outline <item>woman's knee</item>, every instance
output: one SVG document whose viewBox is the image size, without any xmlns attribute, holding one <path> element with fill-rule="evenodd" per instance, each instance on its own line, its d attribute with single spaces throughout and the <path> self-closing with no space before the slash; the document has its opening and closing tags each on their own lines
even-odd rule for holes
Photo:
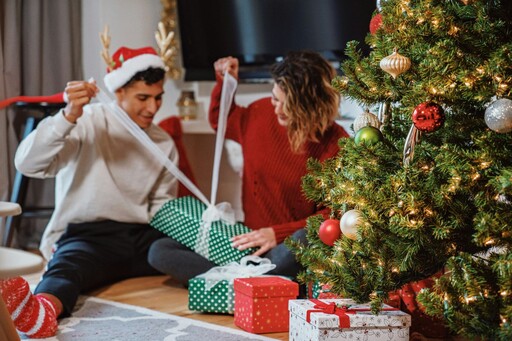
<svg viewBox="0 0 512 341">
<path fill-rule="evenodd" d="M 149 248 L 148 253 L 148 260 L 149 264 L 158 269 L 159 264 L 165 259 L 169 260 L 169 255 L 173 253 L 175 249 L 179 249 L 180 244 L 172 239 L 167 237 L 159 239 L 153 242 Z"/>
</svg>

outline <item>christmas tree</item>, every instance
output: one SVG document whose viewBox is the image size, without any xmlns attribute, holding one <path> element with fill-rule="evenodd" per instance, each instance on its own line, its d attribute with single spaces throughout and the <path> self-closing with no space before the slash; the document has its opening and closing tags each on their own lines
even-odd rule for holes
<svg viewBox="0 0 512 341">
<path fill-rule="evenodd" d="M 319 216 L 308 219 L 308 247 L 288 241 L 307 270 L 301 274 L 300 280 L 306 283 L 313 281 L 329 285 L 332 292 L 362 302 L 371 302 L 373 311 L 377 312 L 390 293 L 411 282 L 432 278 L 436 280 L 434 285 L 419 292 L 416 299 L 426 314 L 441 318 L 454 334 L 487 339 L 511 340 L 512 334 L 512 154 L 512 2 L 508 0 L 389 0 L 378 4 L 366 41 L 371 51 L 364 55 L 357 42 L 350 42 L 345 51 L 348 58 L 341 66 L 344 76 L 332 81 L 344 97 L 353 99 L 377 114 L 364 113 L 354 121 L 355 138 L 339 140 L 340 151 L 337 157 L 321 162 L 309 161 L 309 174 L 303 180 L 304 193 L 310 199 L 331 209 L 331 218 L 340 220 L 342 235 L 331 245 L 321 242 L 333 236 L 319 236 L 319 230 L 324 219 Z"/>
</svg>

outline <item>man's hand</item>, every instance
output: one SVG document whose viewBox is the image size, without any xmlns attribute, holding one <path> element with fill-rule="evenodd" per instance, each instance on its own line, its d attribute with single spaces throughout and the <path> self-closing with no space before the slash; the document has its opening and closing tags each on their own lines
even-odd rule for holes
<svg viewBox="0 0 512 341">
<path fill-rule="evenodd" d="M 79 81 L 72 81 L 67 83 L 65 90 L 65 97 L 67 100 L 67 104 L 64 110 L 64 115 L 67 120 L 72 123 L 76 123 L 79 117 L 81 117 L 83 113 L 83 107 L 90 102 L 93 97 L 95 97 L 96 93 L 99 91 L 94 81 L 93 82 Z"/>
<path fill-rule="evenodd" d="M 231 57 L 227 57 L 221 58 L 214 62 L 214 68 L 215 72 L 221 80 L 223 79 L 225 72 L 229 72 L 235 79 L 238 79 L 239 67 L 239 61 L 237 58 Z"/>
<path fill-rule="evenodd" d="M 233 247 L 243 250 L 250 248 L 255 248 L 260 247 L 257 251 L 252 254 L 255 256 L 259 256 L 267 252 L 271 249 L 277 245 L 275 234 L 274 230 L 268 226 L 267 228 L 263 228 L 251 232 L 236 236 L 231 239 Z"/>
</svg>

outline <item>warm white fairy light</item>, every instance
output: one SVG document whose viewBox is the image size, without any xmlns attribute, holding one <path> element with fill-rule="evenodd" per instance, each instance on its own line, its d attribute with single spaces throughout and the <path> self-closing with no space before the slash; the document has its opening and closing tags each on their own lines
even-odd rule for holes
<svg viewBox="0 0 512 341">
<path fill-rule="evenodd" d="M 495 244 L 495 240 L 492 238 L 490 237 L 486 239 L 484 243 L 484 245 L 489 246 L 489 245 L 493 245 Z"/>
<path fill-rule="evenodd" d="M 481 169 L 485 169 L 490 167 L 491 163 L 492 162 L 484 161 L 480 163 L 480 165 Z"/>
<path fill-rule="evenodd" d="M 456 26 L 451 26 L 449 31 L 448 32 L 449 35 L 454 36 L 458 33 L 460 29 Z"/>
</svg>

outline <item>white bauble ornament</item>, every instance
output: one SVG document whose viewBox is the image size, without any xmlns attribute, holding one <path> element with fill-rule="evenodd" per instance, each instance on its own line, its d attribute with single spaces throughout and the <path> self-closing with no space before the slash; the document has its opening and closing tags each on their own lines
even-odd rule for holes
<svg viewBox="0 0 512 341">
<path fill-rule="evenodd" d="M 358 227 L 361 222 L 361 215 L 360 211 L 354 209 L 348 211 L 344 213 L 340 221 L 340 228 L 344 236 L 348 238 L 353 240 L 357 239 L 357 235 Z"/>
<path fill-rule="evenodd" d="M 376 115 L 366 110 L 366 111 L 359 115 L 354 121 L 353 125 L 353 129 L 356 133 L 357 132 L 362 128 L 367 126 L 371 126 L 376 128 L 379 129 L 381 124 L 381 123 Z"/>
<path fill-rule="evenodd" d="M 512 131 L 512 100 L 504 98 L 495 101 L 488 106 L 485 112 L 484 118 L 487 125 L 490 129 L 499 133 L 507 133 Z"/>
</svg>

